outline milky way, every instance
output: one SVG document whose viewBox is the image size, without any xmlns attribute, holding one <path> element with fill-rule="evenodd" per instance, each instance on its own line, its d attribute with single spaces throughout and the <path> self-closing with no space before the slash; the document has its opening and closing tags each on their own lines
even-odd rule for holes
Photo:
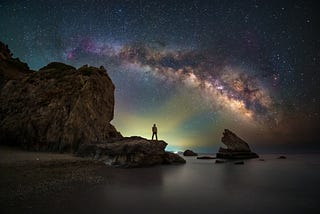
<svg viewBox="0 0 320 214">
<path fill-rule="evenodd" d="M 166 80 L 172 82 L 180 83 L 197 90 L 201 91 L 203 99 L 207 99 L 212 105 L 214 109 L 221 108 L 224 110 L 228 110 L 240 118 L 254 122 L 267 123 L 274 123 L 278 121 L 278 115 L 268 91 L 258 84 L 257 79 L 247 74 L 245 70 L 240 69 L 218 63 L 213 57 L 198 52 L 194 50 L 177 50 L 159 46 L 154 47 L 144 44 L 140 44 L 118 45 L 99 43 L 91 39 L 80 40 L 76 47 L 69 47 L 66 51 L 65 56 L 70 60 L 77 58 L 79 54 L 88 54 L 95 55 L 99 57 L 112 57 L 118 59 L 122 63 L 128 66 L 138 66 L 142 72 L 149 71 L 155 76 Z"/>
</svg>

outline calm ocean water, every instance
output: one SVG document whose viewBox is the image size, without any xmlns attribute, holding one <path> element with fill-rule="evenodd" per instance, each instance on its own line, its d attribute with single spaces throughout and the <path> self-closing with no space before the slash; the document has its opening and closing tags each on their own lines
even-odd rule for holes
<svg viewBox="0 0 320 214">
<path fill-rule="evenodd" d="M 108 179 L 107 183 L 93 188 L 89 186 L 63 195 L 58 203 L 51 201 L 39 206 L 41 213 L 238 213 L 320 213 L 320 155 L 286 155 L 289 159 L 277 159 L 278 155 L 261 155 L 266 161 L 258 161 L 260 159 L 246 160 L 244 165 L 235 165 L 231 162 L 220 164 L 214 164 L 214 160 L 198 160 L 193 157 L 186 157 L 187 164 L 183 165 L 162 166 L 134 169 L 108 169 L 100 173 Z"/>
<path fill-rule="evenodd" d="M 74 203 L 63 204 L 65 211 L 69 208 L 74 211 L 83 212 L 91 211 L 95 213 L 320 213 L 320 155 L 287 155 L 288 159 L 277 159 L 278 155 L 263 155 L 265 162 L 258 159 L 246 160 L 244 165 L 235 165 L 231 162 L 220 164 L 214 164 L 214 160 L 198 160 L 193 157 L 187 157 L 187 165 L 163 166 L 150 168 L 134 169 L 119 169 L 103 172 L 108 179 L 108 184 L 98 187 L 94 190 L 82 190 L 77 193 L 77 211 Z"/>
</svg>

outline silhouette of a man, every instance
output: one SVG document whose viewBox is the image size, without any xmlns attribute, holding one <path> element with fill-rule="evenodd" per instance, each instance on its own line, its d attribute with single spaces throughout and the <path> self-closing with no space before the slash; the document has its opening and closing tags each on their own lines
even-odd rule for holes
<svg viewBox="0 0 320 214">
<path fill-rule="evenodd" d="M 157 135 L 157 128 L 155 123 L 152 128 L 152 134 L 153 132 L 152 137 L 152 141 L 155 135 L 156 139 L 157 140 L 158 140 Z"/>
</svg>

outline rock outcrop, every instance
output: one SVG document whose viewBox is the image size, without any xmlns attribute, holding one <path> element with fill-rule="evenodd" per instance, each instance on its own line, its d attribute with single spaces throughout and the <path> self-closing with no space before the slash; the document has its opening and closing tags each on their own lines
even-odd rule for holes
<svg viewBox="0 0 320 214">
<path fill-rule="evenodd" d="M 229 130 L 225 129 L 223 136 L 221 140 L 227 147 L 228 148 L 222 148 L 220 147 L 219 151 L 216 155 L 217 158 L 234 159 L 241 159 L 258 158 L 259 156 L 255 153 L 251 151 L 249 145 L 235 134 Z"/>
<path fill-rule="evenodd" d="M 101 160 L 113 166 L 126 167 L 140 167 L 151 166 L 161 164 L 186 163 L 184 159 L 178 155 L 170 152 L 166 152 L 165 149 L 167 143 L 163 141 L 157 141 L 149 140 L 139 137 L 125 137 L 123 139 L 108 143 L 100 144 L 82 144 L 78 150 L 77 155 L 83 157 L 93 157 L 96 159 Z"/>
<path fill-rule="evenodd" d="M 195 156 L 199 155 L 191 150 L 188 149 L 184 151 L 183 154 L 185 156 Z"/>
<path fill-rule="evenodd" d="M 66 152 L 73 152 L 77 150 L 79 145 L 83 144 L 98 143 L 104 142 L 114 138 L 122 138 L 121 134 L 110 124 L 114 114 L 114 86 L 105 69 L 84 66 L 78 70 L 71 66 L 60 63 L 51 63 L 37 71 L 31 71 L 26 64 L 12 58 L 9 49 L 1 43 L 0 66 L 0 101 L 1 105 L 0 118 L 0 140 L 1 144 L 15 145 L 22 145 L 27 148 L 39 150 Z"/>
<path fill-rule="evenodd" d="M 0 91 L 4 85 L 10 80 L 20 80 L 22 79 L 32 72 L 29 68 L 27 64 L 20 61 L 19 58 L 12 58 L 12 54 L 7 45 L 6 45 L 1 42 L 0 43 Z"/>
<path fill-rule="evenodd" d="M 13 54 L 11 52 L 8 47 L 8 46 L 1 42 L 0 43 L 0 60 L 6 60 L 11 59 Z"/>
</svg>

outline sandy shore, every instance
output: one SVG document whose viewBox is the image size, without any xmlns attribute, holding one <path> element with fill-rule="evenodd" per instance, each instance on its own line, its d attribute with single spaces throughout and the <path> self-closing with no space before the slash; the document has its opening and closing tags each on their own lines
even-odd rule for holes
<svg viewBox="0 0 320 214">
<path fill-rule="evenodd" d="M 73 191 L 73 189 L 78 189 L 84 187 L 93 187 L 98 184 L 105 182 L 105 177 L 98 175 L 101 168 L 105 170 L 107 166 L 100 162 L 82 158 L 76 157 L 70 154 L 57 154 L 41 152 L 33 152 L 20 150 L 16 148 L 5 147 L 1 146 L 0 149 L 0 208 L 1 213 L 22 212 L 24 213 L 28 211 L 23 209 L 33 201 L 37 201 L 42 198 L 55 198 L 52 200 L 57 200 L 54 195 L 61 196 L 61 193 L 66 194 Z"/>
</svg>

